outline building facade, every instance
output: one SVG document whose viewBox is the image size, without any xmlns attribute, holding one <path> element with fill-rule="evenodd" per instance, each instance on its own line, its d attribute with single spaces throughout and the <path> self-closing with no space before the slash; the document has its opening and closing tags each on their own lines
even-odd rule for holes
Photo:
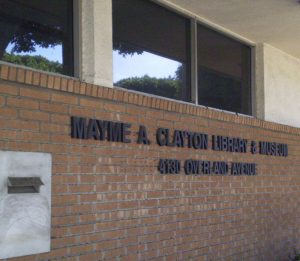
<svg viewBox="0 0 300 261">
<path fill-rule="evenodd" d="M 300 248 L 299 236 L 300 154 L 300 89 L 299 85 L 300 53 L 296 43 L 299 36 L 297 2 L 271 1 L 265 0 L 255 4 L 244 1 L 197 1 L 173 0 L 147 1 L 121 0 L 53 1 L 40 5 L 32 1 L 3 1 L 0 28 L 3 33 L 0 73 L 0 258 L 7 260 L 251 260 L 290 260 Z M 61 64 L 48 63 L 45 71 L 20 56 L 41 46 L 48 48 L 60 45 Z M 131 65 L 129 59 L 136 59 L 134 65 L 143 67 L 148 61 L 156 73 L 135 74 L 140 68 Z M 174 75 L 161 76 L 165 62 L 167 71 L 175 61 Z M 114 77 L 121 72 L 124 56 L 126 72 L 120 79 Z M 139 63 L 138 59 L 146 53 L 148 58 Z M 159 56 L 158 63 L 154 64 L 152 55 Z"/>
</svg>

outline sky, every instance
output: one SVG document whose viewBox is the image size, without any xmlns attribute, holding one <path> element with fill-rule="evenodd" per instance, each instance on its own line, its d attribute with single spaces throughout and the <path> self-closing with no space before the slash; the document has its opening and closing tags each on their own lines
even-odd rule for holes
<svg viewBox="0 0 300 261">
<path fill-rule="evenodd" d="M 127 55 L 124 57 L 116 52 L 118 51 L 113 51 L 113 81 L 116 82 L 122 79 L 135 76 L 140 77 L 146 75 L 146 74 L 151 77 L 164 78 L 171 76 L 175 76 L 175 72 L 180 64 L 176 61 L 152 54 L 148 52 L 144 52 L 141 54 Z"/>
<path fill-rule="evenodd" d="M 147 75 L 151 77 L 161 78 L 174 77 L 177 69 L 180 64 L 176 61 L 159 56 L 148 52 L 144 52 L 141 54 L 127 55 L 124 57 L 116 52 L 118 51 L 113 51 L 113 81 L 116 82 L 122 79 L 132 77 L 141 77 Z M 44 48 L 36 46 L 36 52 L 27 52 L 15 53 L 21 55 L 40 55 L 52 61 L 57 61 L 62 63 L 62 45 L 58 45 L 52 48 Z M 6 52 L 10 53 L 14 45 L 10 44 L 6 47 Z"/>
</svg>

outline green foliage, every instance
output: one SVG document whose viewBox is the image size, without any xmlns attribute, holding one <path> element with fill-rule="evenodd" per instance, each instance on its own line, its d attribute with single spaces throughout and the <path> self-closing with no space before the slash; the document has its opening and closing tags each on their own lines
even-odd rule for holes
<svg viewBox="0 0 300 261">
<path fill-rule="evenodd" d="M 289 255 L 289 259 L 292 261 L 300 261 L 300 253 L 294 249 L 294 254 L 293 255 Z"/>
<path fill-rule="evenodd" d="M 174 77 L 160 78 L 151 77 L 145 74 L 143 77 L 133 77 L 122 79 L 114 83 L 114 85 L 128 89 L 142 92 L 156 95 L 170 98 L 175 99 L 181 99 L 182 85 L 183 87 L 184 72 L 183 67 L 181 64 L 177 69 Z M 132 56 L 135 54 L 139 55 L 143 53 L 143 48 L 142 48 L 118 41 L 114 41 L 113 50 L 118 51 L 118 54 L 124 57 L 128 55 Z"/>
<path fill-rule="evenodd" d="M 35 56 L 25 55 L 18 55 L 6 53 L 4 53 L 2 60 L 8 62 L 20 65 L 22 65 L 26 66 L 40 70 L 51 72 L 60 73 L 62 73 L 62 64 L 58 62 L 54 62 L 47 59 L 39 55 Z"/>
<path fill-rule="evenodd" d="M 298 254 L 295 256 L 290 260 L 295 261 L 300 261 L 300 254 Z"/>
<path fill-rule="evenodd" d="M 142 77 L 134 77 L 123 79 L 115 83 L 116 86 L 138 91 L 152 94 L 166 97 L 176 99 L 180 99 L 181 91 L 181 85 L 180 80 L 171 77 L 158 79 L 159 78 L 152 77 L 148 77 L 150 76 L 146 75 Z"/>
<path fill-rule="evenodd" d="M 113 50 L 116 51 L 118 51 L 118 54 L 124 56 L 122 57 L 126 57 L 126 55 L 129 55 L 134 56 L 132 55 L 137 54 L 139 55 L 143 53 L 143 49 L 135 46 L 131 46 L 127 44 L 125 44 L 121 42 L 114 42 L 113 46 Z"/>
<path fill-rule="evenodd" d="M 63 39 L 63 34 L 61 28 L 57 26 L 44 25 L 40 24 L 30 21 L 24 21 L 18 28 L 18 30 L 14 33 L 13 38 L 10 42 L 14 45 L 11 52 L 32 52 L 36 51 L 35 46 L 39 46 L 44 48 L 53 47 L 63 42 L 59 39 Z"/>
</svg>

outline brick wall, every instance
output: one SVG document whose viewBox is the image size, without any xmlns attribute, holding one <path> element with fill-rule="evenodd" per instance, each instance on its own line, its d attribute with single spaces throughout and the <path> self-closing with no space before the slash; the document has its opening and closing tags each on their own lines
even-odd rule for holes
<svg viewBox="0 0 300 261">
<path fill-rule="evenodd" d="M 60 77 L 3 65 L 0 72 L 0 150 L 43 152 L 51 153 L 53 158 L 52 181 L 52 208 L 51 253 L 15 258 L 9 260 L 129 260 L 240 260 L 286 260 L 294 248 L 300 251 L 299 222 L 300 184 L 300 129 L 271 123 L 251 118 L 133 93 L 118 89 L 110 89 L 79 82 L 75 79 Z M 289 154 L 288 158 L 280 157 L 177 148 L 159 147 L 154 140 L 157 127 L 164 127 L 202 132 L 212 135 L 223 135 L 258 140 L 271 141 L 289 144 Z M 139 125 L 146 125 L 151 142 L 150 146 L 131 143 L 70 139 L 70 116 L 77 116 L 132 123 L 132 140 L 136 140 Z M 257 176 L 185 175 L 183 171 L 178 175 L 161 175 L 156 168 L 160 158 L 195 159 L 232 162 L 236 161 L 257 163 Z"/>
</svg>

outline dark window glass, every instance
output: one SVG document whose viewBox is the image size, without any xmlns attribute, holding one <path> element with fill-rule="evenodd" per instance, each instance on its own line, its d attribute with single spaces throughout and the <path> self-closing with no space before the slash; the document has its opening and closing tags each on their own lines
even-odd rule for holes
<svg viewBox="0 0 300 261">
<path fill-rule="evenodd" d="M 180 100 L 190 101 L 190 24 L 189 20 L 174 13 L 148 0 L 113 0 L 113 39 L 114 85 L 134 90 L 162 96 Z"/>
<path fill-rule="evenodd" d="M 243 44 L 198 24 L 197 30 L 198 60 L 198 100 L 199 104 L 235 112 L 246 114 L 251 114 L 251 48 Z"/>
<path fill-rule="evenodd" d="M 72 18 L 72 0 L 0 0 L 0 60 L 31 67 L 36 69 L 69 75 L 73 75 L 73 34 L 72 29 L 73 25 Z"/>
</svg>

